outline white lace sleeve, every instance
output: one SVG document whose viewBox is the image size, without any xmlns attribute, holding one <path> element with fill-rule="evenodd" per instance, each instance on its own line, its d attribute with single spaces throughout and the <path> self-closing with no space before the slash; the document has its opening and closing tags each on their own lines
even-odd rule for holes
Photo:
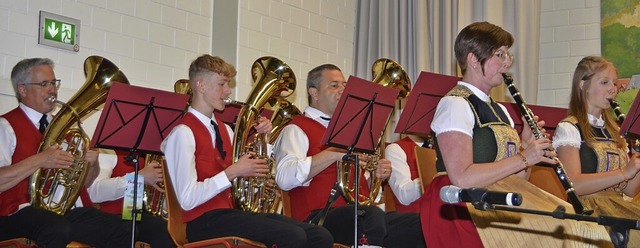
<svg viewBox="0 0 640 248">
<path fill-rule="evenodd" d="M 557 149 L 561 146 L 569 145 L 579 149 L 582 141 L 581 136 L 577 127 L 572 124 L 568 122 L 560 122 L 557 127 L 555 131 L 552 143 L 555 149 Z"/>
</svg>

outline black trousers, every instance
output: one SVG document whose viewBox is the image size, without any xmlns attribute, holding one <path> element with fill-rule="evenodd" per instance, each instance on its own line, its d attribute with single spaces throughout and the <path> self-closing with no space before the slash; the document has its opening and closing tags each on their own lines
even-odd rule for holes
<svg viewBox="0 0 640 248">
<path fill-rule="evenodd" d="M 71 229 L 70 236 L 71 240 L 76 241 L 90 245 L 94 247 L 131 247 L 131 225 L 127 222 L 122 221 L 120 216 L 105 213 L 91 207 L 82 207 L 72 209 L 63 216 L 71 223 Z"/>
<path fill-rule="evenodd" d="M 226 236 L 237 236 L 264 243 L 268 247 L 275 247 L 282 248 L 289 247 L 293 248 L 310 247 L 319 248 L 332 246 L 333 240 L 330 233 L 325 228 L 297 221 L 282 215 L 276 214 L 267 214 L 251 213 L 233 209 L 221 209 L 208 212 L 192 221 L 187 223 L 187 237 L 191 242 Z"/>
<path fill-rule="evenodd" d="M 70 237 L 71 229 L 71 223 L 65 217 L 52 212 L 35 208 L 28 206 L 9 216 L 0 216 L 0 240 L 5 240 L 23 237 L 34 241 L 41 247 L 65 247 L 68 243 L 72 241 Z"/>
<path fill-rule="evenodd" d="M 161 217 L 152 215 L 151 213 L 143 212 L 140 221 L 136 223 L 136 241 L 141 241 L 147 243 L 152 247 L 176 247 L 168 232 L 167 225 L 167 221 Z M 131 221 L 126 221 L 128 225 L 132 225 Z M 121 215 L 116 215 L 119 217 Z"/>
<path fill-rule="evenodd" d="M 378 207 L 374 206 L 359 206 L 360 214 L 358 218 L 358 232 L 357 236 L 359 245 L 371 245 L 382 246 L 390 248 L 403 248 L 426 247 L 421 228 L 419 215 L 415 213 L 400 213 L 396 212 L 386 213 Z M 354 210 L 353 205 L 347 205 L 329 210 L 325 220 L 323 226 L 329 230 L 333 236 L 335 242 L 346 245 L 352 246 L 354 242 Z M 315 216 L 320 210 L 315 210 L 310 214 L 309 219 Z"/>
<path fill-rule="evenodd" d="M 58 215 L 52 212 L 28 206 L 20 210 L 13 215 L 0 217 L 0 239 L 4 240 L 13 238 L 24 237 L 36 241 L 39 247 L 65 247 L 70 241 L 78 241 L 96 247 L 126 247 L 130 246 L 131 232 L 130 226 L 121 221 L 119 217 L 101 212 L 96 209 L 88 207 L 75 208 L 68 211 L 64 216 Z"/>
</svg>

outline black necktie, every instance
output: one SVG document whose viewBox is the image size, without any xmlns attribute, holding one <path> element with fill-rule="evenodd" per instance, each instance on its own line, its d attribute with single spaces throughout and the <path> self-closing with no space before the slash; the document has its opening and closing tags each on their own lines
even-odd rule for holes
<svg viewBox="0 0 640 248">
<path fill-rule="evenodd" d="M 43 114 L 43 115 L 39 121 L 39 129 L 40 133 L 44 133 L 49 123 L 47 119 L 47 115 L 45 114 Z"/>
<path fill-rule="evenodd" d="M 223 143 L 221 135 L 219 131 L 218 125 L 212 120 L 211 119 L 211 123 L 213 126 L 214 130 L 216 134 L 216 141 L 215 139 L 216 144 L 216 148 L 219 152 L 220 153 L 223 160 L 224 160 L 226 156 L 226 152 L 223 149 Z"/>
<path fill-rule="evenodd" d="M 422 145 L 423 148 L 429 148 L 429 142 L 427 141 L 425 141 Z"/>
</svg>

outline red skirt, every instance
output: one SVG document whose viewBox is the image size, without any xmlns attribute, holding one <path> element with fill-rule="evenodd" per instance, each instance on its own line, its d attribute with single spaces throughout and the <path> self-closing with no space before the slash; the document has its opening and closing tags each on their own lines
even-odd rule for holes
<svg viewBox="0 0 640 248">
<path fill-rule="evenodd" d="M 484 247 L 467 208 L 466 203 L 450 204 L 443 202 L 440 198 L 440 190 L 443 186 L 452 185 L 447 175 L 434 178 L 430 184 L 421 200 L 421 211 L 420 212 L 422 228 L 425 240 L 428 247 L 448 247 L 480 248 Z"/>
</svg>

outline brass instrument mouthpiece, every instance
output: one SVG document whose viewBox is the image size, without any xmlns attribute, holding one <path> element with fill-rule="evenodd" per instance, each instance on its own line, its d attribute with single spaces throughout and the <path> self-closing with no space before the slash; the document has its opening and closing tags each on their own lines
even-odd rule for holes
<svg viewBox="0 0 640 248">
<path fill-rule="evenodd" d="M 242 105 L 242 104 L 236 101 L 231 99 L 232 98 L 227 97 L 223 99 L 225 105 L 235 104 L 239 104 Z"/>
</svg>

